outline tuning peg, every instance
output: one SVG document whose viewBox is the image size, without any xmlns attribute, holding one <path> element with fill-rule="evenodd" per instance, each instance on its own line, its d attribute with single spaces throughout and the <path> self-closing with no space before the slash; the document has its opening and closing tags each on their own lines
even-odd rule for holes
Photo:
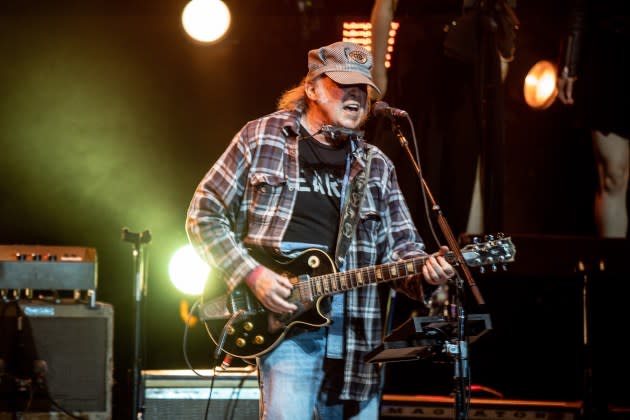
<svg viewBox="0 0 630 420">
<path fill-rule="evenodd" d="M 507 271 L 507 267 L 508 268 L 506 263 L 503 263 L 501 266 L 503 271 Z"/>
<path fill-rule="evenodd" d="M 482 264 L 479 269 L 480 274 L 484 274 L 485 272 L 486 271 L 484 266 Z"/>
<path fill-rule="evenodd" d="M 474 244 L 478 244 L 482 241 L 481 240 L 479 237 L 475 236 L 472 239 L 472 243 Z"/>
<path fill-rule="evenodd" d="M 495 238 L 495 236 L 491 234 L 489 234 L 485 236 L 486 241 L 493 241 Z"/>
<path fill-rule="evenodd" d="M 491 266 L 491 268 L 493 272 L 497 272 L 497 265 L 493 263 Z"/>
</svg>

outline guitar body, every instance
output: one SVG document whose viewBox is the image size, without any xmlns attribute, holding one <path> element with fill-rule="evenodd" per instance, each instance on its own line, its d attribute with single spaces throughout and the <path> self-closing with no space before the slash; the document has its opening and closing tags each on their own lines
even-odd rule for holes
<svg viewBox="0 0 630 420">
<path fill-rule="evenodd" d="M 225 353 L 241 358 L 255 358 L 273 349 L 285 336 L 294 325 L 309 328 L 317 328 L 330 324 L 330 319 L 326 316 L 330 310 L 329 300 L 322 296 L 313 300 L 307 291 L 311 286 L 307 284 L 309 278 L 337 272 L 336 268 L 331 258 L 324 252 L 317 249 L 309 249 L 290 261 L 283 262 L 271 259 L 256 258 L 264 265 L 288 278 L 294 285 L 291 295 L 287 300 L 297 305 L 299 310 L 290 315 L 280 315 L 269 311 L 257 300 L 247 285 L 241 284 L 230 294 L 211 297 L 206 301 L 205 295 L 201 305 L 200 315 L 213 342 L 218 345 L 223 341 L 222 348 Z"/>
</svg>

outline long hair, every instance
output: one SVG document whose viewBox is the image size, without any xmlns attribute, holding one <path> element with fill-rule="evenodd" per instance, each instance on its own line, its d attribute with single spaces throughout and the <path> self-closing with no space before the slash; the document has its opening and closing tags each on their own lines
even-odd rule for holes
<svg viewBox="0 0 630 420">
<path fill-rule="evenodd" d="M 294 110 L 304 111 L 308 108 L 304 84 L 311 79 L 307 76 L 302 79 L 302 81 L 294 87 L 285 91 L 278 100 L 277 105 L 277 110 L 296 111 Z"/>
<path fill-rule="evenodd" d="M 298 110 L 304 113 L 308 108 L 308 102 L 305 91 L 305 84 L 316 80 L 322 77 L 322 74 L 311 79 L 308 75 L 303 78 L 301 82 L 292 88 L 285 91 L 277 101 L 277 110 L 293 111 Z M 368 93 L 367 110 L 369 115 L 371 107 L 371 101 L 377 98 L 375 91 L 368 85 Z"/>
</svg>

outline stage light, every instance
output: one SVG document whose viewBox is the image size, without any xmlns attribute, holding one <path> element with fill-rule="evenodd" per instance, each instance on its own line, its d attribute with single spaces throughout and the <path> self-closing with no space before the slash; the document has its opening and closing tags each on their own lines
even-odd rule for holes
<svg viewBox="0 0 630 420">
<path fill-rule="evenodd" d="M 182 13 L 182 24 L 187 34 L 194 39 L 203 43 L 215 43 L 222 39 L 227 32 L 229 28 L 231 20 L 231 14 L 226 4 L 220 0 L 191 0 L 185 7 Z"/>
<path fill-rule="evenodd" d="M 367 49 L 371 51 L 371 29 L 372 27 L 370 22 L 352 21 L 344 21 L 342 25 L 342 41 L 354 42 L 363 46 Z M 391 22 L 388 41 L 387 44 L 387 51 L 385 57 L 385 67 L 390 69 L 392 56 L 394 49 L 396 35 L 400 26 L 399 22 Z"/>
<path fill-rule="evenodd" d="M 556 78 L 557 70 L 555 65 L 549 61 L 545 60 L 541 60 L 536 63 L 529 71 L 525 77 L 523 91 L 525 101 L 531 108 L 540 110 L 548 108 L 554 102 L 557 95 Z"/>
<path fill-rule="evenodd" d="M 191 246 L 187 245 L 176 251 L 169 263 L 169 274 L 171 281 L 176 288 L 185 294 L 196 295 L 201 295 L 203 291 L 210 269 L 208 265 L 199 257 Z"/>
<path fill-rule="evenodd" d="M 190 327 L 194 327 L 199 321 L 198 317 L 190 313 L 190 306 L 187 300 L 182 299 L 179 306 L 180 312 L 180 319 L 186 324 Z"/>
</svg>

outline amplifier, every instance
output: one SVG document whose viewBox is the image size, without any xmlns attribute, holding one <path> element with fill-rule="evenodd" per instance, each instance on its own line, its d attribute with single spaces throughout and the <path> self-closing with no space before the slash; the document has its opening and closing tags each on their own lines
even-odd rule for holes
<svg viewBox="0 0 630 420">
<path fill-rule="evenodd" d="M 228 368 L 224 370 L 202 370 L 194 372 L 189 370 L 143 370 L 142 375 L 142 383 L 144 400 L 142 406 L 145 420 L 197 420 L 205 418 L 249 420 L 259 420 L 259 391 L 256 371 L 254 367 Z M 206 416 L 206 409 L 211 413 Z M 212 392 L 209 401 L 211 386 Z"/>
<path fill-rule="evenodd" d="M 532 420 L 576 420 L 581 418 L 583 406 L 582 402 L 512 400 L 481 398 L 472 398 L 467 418 L 472 419 L 495 420 L 515 419 Z M 454 411 L 454 401 L 453 397 L 416 395 L 414 396 L 385 394 L 382 399 L 381 414 L 381 419 L 430 419 L 434 420 L 455 418 Z"/>
<path fill-rule="evenodd" d="M 74 416 L 92 420 L 111 419 L 111 406 L 113 375 L 113 309 L 111 305 L 98 301 L 94 307 L 71 303 L 51 303 L 40 301 L 10 301 L 0 303 L 0 363 L 3 371 L 0 377 L 0 419 L 14 419 L 17 412 L 25 419 L 70 419 L 62 411 L 71 412 Z"/>
<path fill-rule="evenodd" d="M 0 245 L 0 289 L 72 290 L 95 290 L 97 286 L 97 257 L 95 248 L 71 246 L 33 245 Z"/>
</svg>

